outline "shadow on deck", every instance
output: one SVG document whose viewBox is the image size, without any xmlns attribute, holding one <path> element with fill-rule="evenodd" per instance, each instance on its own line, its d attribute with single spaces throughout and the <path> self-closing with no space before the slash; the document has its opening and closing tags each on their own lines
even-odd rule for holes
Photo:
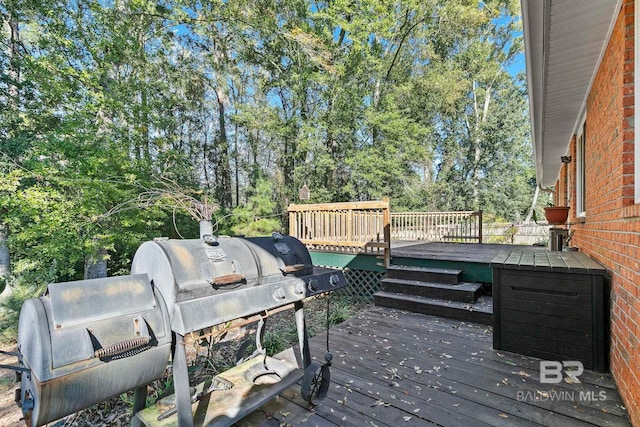
<svg viewBox="0 0 640 427">
<path fill-rule="evenodd" d="M 579 378 L 581 383 L 540 384 L 539 359 L 492 349 L 492 332 L 490 327 L 380 307 L 375 307 L 331 329 L 331 346 L 334 357 L 329 395 L 321 405 L 312 409 L 300 397 L 298 386 L 292 388 L 243 420 L 238 426 L 419 426 L 432 425 L 469 427 L 474 426 L 629 426 L 628 416 L 617 392 L 611 375 L 586 370 Z M 325 336 L 321 334 L 311 340 L 312 355 L 322 356 L 326 348 Z"/>
</svg>

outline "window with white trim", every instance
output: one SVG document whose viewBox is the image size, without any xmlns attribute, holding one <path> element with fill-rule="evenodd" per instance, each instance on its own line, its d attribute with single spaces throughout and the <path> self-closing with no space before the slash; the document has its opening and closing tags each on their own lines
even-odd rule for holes
<svg viewBox="0 0 640 427">
<path fill-rule="evenodd" d="M 580 127 L 579 133 L 576 140 L 576 213 L 578 217 L 584 217 L 586 208 L 585 209 L 586 177 L 585 161 L 586 147 L 586 122 L 584 122 Z"/>
</svg>

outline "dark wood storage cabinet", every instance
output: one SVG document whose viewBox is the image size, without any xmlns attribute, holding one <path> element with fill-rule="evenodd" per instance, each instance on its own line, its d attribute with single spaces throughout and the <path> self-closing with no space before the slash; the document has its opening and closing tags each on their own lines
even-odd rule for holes
<svg viewBox="0 0 640 427">
<path fill-rule="evenodd" d="M 585 368 L 600 371 L 607 371 L 608 341 L 608 307 L 607 272 L 604 267 L 582 252 L 558 252 L 513 250 L 501 253 L 493 259 L 493 348 L 538 357 L 546 360 L 569 361 L 577 360 L 582 362 Z"/>
</svg>

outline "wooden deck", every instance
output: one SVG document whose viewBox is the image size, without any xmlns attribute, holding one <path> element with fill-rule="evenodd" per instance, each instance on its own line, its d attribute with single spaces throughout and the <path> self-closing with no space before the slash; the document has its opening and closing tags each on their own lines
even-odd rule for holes
<svg viewBox="0 0 640 427">
<path fill-rule="evenodd" d="M 581 384 L 540 384 L 539 359 L 492 349 L 492 333 L 490 327 L 379 307 L 375 307 L 336 327 L 331 330 L 331 349 L 334 355 L 329 395 L 321 405 L 312 409 L 300 398 L 299 387 L 293 387 L 242 421 L 238 426 L 398 426 L 537 426 L 629 426 L 628 418 L 610 375 L 586 371 L 579 377 Z M 312 354 L 321 358 L 325 350 L 325 336 L 321 334 L 311 340 Z"/>
<path fill-rule="evenodd" d="M 523 249 L 539 251 L 544 251 L 546 247 L 518 245 L 496 244 L 458 243 L 434 242 L 393 241 L 391 243 L 391 256 L 396 257 L 437 260 L 490 264 L 496 255 L 504 251 L 510 252 L 511 250 Z"/>
</svg>

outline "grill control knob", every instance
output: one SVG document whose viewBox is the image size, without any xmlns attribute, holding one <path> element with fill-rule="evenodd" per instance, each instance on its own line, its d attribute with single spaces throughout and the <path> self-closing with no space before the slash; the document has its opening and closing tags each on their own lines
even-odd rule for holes
<svg viewBox="0 0 640 427">
<path fill-rule="evenodd" d="M 314 292 L 318 291 L 317 290 L 318 285 L 316 280 L 314 279 L 310 279 L 308 284 L 307 286 L 309 290 L 309 291 Z"/>
<path fill-rule="evenodd" d="M 339 283 L 339 279 L 338 275 L 334 274 L 333 273 L 330 277 L 329 281 L 331 286 L 334 287 L 338 285 Z"/>
<path fill-rule="evenodd" d="M 303 281 L 299 283 L 296 283 L 296 284 L 294 288 L 294 293 L 298 295 L 302 295 L 305 293 L 305 289 Z"/>
<path fill-rule="evenodd" d="M 286 296 L 284 289 L 280 287 L 276 287 L 273 293 L 274 298 L 277 300 L 283 300 L 287 297 Z"/>
</svg>

